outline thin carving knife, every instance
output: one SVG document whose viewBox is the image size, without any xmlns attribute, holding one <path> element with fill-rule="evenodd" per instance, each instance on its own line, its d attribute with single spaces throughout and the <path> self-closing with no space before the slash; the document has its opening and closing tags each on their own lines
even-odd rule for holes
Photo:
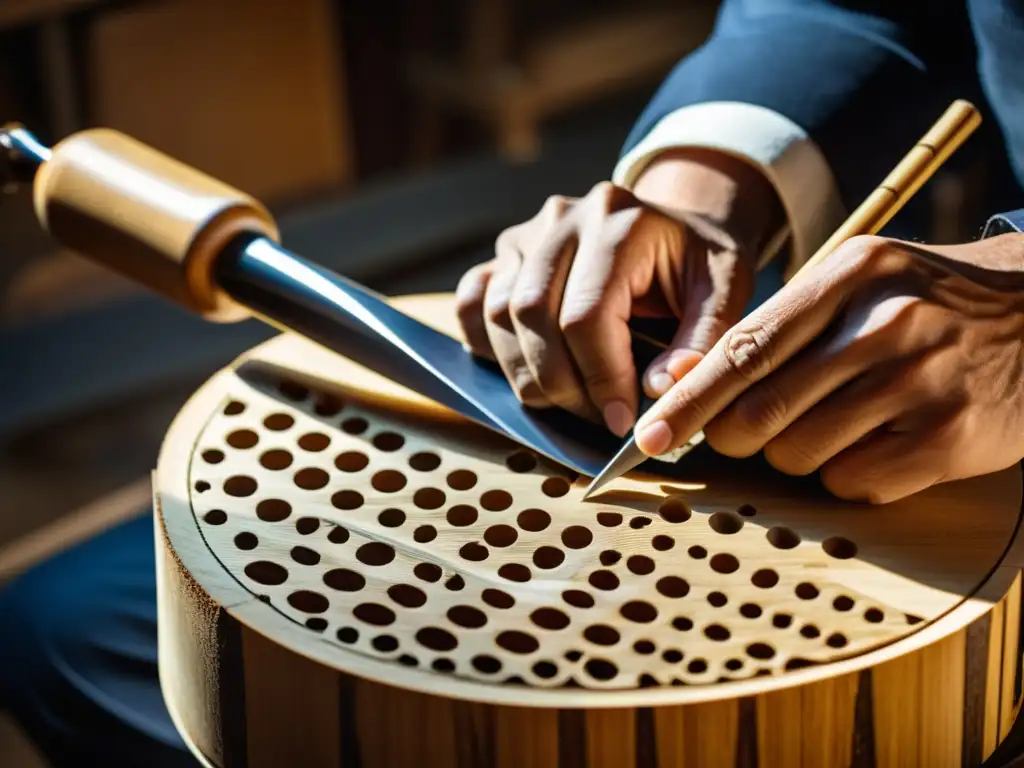
<svg viewBox="0 0 1024 768">
<path fill-rule="evenodd" d="M 981 123 L 980 113 L 968 101 L 956 100 L 952 104 L 880 184 L 800 269 L 791 279 L 797 279 L 822 260 L 843 242 L 859 234 L 876 234 L 905 204 L 971 134 Z M 614 457 L 594 478 L 582 497 L 588 498 L 649 458 L 636 446 L 635 437 L 632 432 Z M 660 458 L 676 461 L 703 441 L 703 433 L 699 432 L 670 454 Z"/>
<path fill-rule="evenodd" d="M 593 477 L 614 453 L 620 441 L 609 430 L 559 409 L 533 410 L 521 405 L 499 367 L 473 357 L 460 342 L 399 311 L 381 296 L 348 279 L 285 250 L 275 241 L 276 227 L 263 207 L 247 196 L 115 131 L 91 130 L 72 135 L 50 150 L 19 124 L 0 128 L 0 187 L 9 192 L 19 184 L 31 184 L 40 223 L 59 243 L 211 319 L 237 320 L 253 316 L 281 329 L 301 335 L 390 379 L 585 476 Z M 635 337 L 633 355 L 650 361 L 661 349 Z M 223 318 L 222 304 L 237 313 Z"/>
</svg>

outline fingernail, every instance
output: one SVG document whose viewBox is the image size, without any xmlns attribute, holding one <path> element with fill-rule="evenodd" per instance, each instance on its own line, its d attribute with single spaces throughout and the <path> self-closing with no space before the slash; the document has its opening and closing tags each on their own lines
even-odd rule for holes
<svg viewBox="0 0 1024 768">
<path fill-rule="evenodd" d="M 616 400 L 611 402 L 604 406 L 602 413 L 607 426 L 615 434 L 622 438 L 634 424 L 634 416 L 632 411 L 626 403 L 620 400 Z"/>
<path fill-rule="evenodd" d="M 670 389 L 675 384 L 675 380 L 669 373 L 662 371 L 655 371 L 648 378 L 648 384 L 650 389 L 654 395 L 658 396 L 662 395 Z"/>
<path fill-rule="evenodd" d="M 669 449 L 672 439 L 672 432 L 668 424 L 662 420 L 658 420 L 642 428 L 636 435 L 637 446 L 647 455 L 654 456 L 664 453 Z"/>
</svg>

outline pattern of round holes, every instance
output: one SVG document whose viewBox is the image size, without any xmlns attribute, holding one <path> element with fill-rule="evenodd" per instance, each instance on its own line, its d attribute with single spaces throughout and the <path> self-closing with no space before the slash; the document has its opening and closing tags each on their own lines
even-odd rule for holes
<svg viewBox="0 0 1024 768">
<path fill-rule="evenodd" d="M 763 504 L 705 511 L 670 493 L 655 506 L 605 508 L 578 505 L 583 486 L 523 448 L 462 451 L 414 434 L 379 413 L 364 411 L 356 399 L 342 401 L 286 387 L 269 407 L 233 399 L 210 423 L 192 462 L 206 489 L 199 519 L 216 549 L 230 549 L 252 591 L 324 640 L 441 674 L 459 674 L 486 680 L 514 678 L 529 685 L 627 687 L 702 680 L 727 674 L 732 678 L 828 660 L 833 654 L 870 646 L 881 630 L 894 635 L 909 627 L 904 614 L 859 595 L 835 590 L 823 576 L 813 585 L 787 573 L 786 558 L 812 549 L 792 523 L 781 524 Z M 816 547 L 824 563 L 858 557 L 859 545 L 848 537 L 830 536 Z M 765 607 L 795 598 L 815 615 L 775 613 Z M 747 554 L 759 545 L 774 567 L 755 567 Z M 563 584 L 557 591 L 527 586 L 532 581 Z M 704 569 L 693 585 L 682 575 L 695 568 Z"/>
</svg>

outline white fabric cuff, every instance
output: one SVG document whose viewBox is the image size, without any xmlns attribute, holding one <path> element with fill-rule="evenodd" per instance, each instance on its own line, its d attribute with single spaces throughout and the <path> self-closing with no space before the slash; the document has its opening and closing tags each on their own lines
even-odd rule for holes
<svg viewBox="0 0 1024 768">
<path fill-rule="evenodd" d="M 822 245 L 845 218 L 845 213 L 831 169 L 821 151 L 802 128 L 788 118 L 765 107 L 741 102 L 706 102 L 681 108 L 663 117 L 643 139 L 620 159 L 614 170 L 612 182 L 630 189 L 646 167 L 661 153 L 667 150 L 690 147 L 717 150 L 743 159 L 757 166 L 775 188 L 787 217 L 788 225 L 769 243 L 759 263 L 760 268 L 771 260 L 788 235 L 790 242 L 790 261 L 785 271 L 786 280 Z"/>
</svg>

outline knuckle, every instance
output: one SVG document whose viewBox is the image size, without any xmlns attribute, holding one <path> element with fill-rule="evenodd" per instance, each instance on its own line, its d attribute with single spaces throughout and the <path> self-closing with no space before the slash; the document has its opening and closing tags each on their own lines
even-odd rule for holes
<svg viewBox="0 0 1024 768">
<path fill-rule="evenodd" d="M 565 196 L 556 194 L 547 197 L 541 209 L 541 216 L 549 221 L 558 219 L 565 215 L 570 206 L 570 200 Z"/>
<path fill-rule="evenodd" d="M 584 340 L 588 338 L 599 321 L 601 310 L 599 302 L 589 302 L 564 306 L 559 318 L 559 328 L 567 338 L 580 339 Z"/>
<path fill-rule="evenodd" d="M 785 397 L 769 381 L 764 380 L 739 398 L 733 407 L 732 414 L 736 427 L 744 432 L 755 435 L 770 435 L 785 423 L 789 410 Z"/>
<path fill-rule="evenodd" d="M 789 438 L 784 434 L 766 444 L 763 452 L 766 460 L 772 467 L 785 474 L 793 476 L 804 476 L 810 474 L 819 468 L 821 461 L 816 451 L 799 441 Z"/>
<path fill-rule="evenodd" d="M 760 380 L 775 368 L 773 356 L 772 340 L 767 328 L 762 325 L 743 323 L 727 333 L 723 347 L 725 359 L 734 372 L 747 381 L 752 382 Z"/>
<path fill-rule="evenodd" d="M 533 327 L 548 320 L 550 303 L 548 295 L 539 287 L 533 287 L 527 288 L 517 287 L 509 303 L 509 309 L 512 319 L 523 325 Z"/>
<path fill-rule="evenodd" d="M 508 325 L 509 321 L 509 309 L 507 301 L 503 298 L 497 299 L 490 298 L 484 302 L 484 316 L 487 321 L 492 324 L 502 326 Z"/>
</svg>

